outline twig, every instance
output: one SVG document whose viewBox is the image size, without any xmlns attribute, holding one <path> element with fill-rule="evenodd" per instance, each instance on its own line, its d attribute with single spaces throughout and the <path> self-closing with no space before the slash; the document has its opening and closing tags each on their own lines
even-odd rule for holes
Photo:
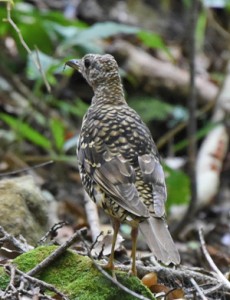
<svg viewBox="0 0 230 300">
<path fill-rule="evenodd" d="M 0 226 L 0 234 L 2 237 L 0 236 L 0 245 L 7 241 L 8 242 L 15 246 L 21 253 L 28 252 L 30 250 L 28 245 L 26 243 L 22 243 L 17 239 L 13 236 L 6 232 L 2 226 Z"/>
<path fill-rule="evenodd" d="M 168 267 L 160 266 L 145 266 L 137 265 L 137 269 L 139 277 L 142 277 L 148 273 L 154 272 L 158 274 L 158 278 L 165 278 L 169 281 L 175 282 L 177 280 L 182 282 L 189 281 L 190 278 L 194 278 L 197 282 L 206 283 L 210 285 L 219 285 L 219 281 L 217 279 L 213 274 L 209 272 L 208 275 L 197 271 L 192 268 L 191 268 L 180 266 L 180 269 L 173 269 Z M 129 270 L 129 266 L 123 265 L 119 265 L 117 268 L 122 271 L 127 271 Z"/>
<path fill-rule="evenodd" d="M 211 288 L 207 288 L 205 291 L 203 288 L 203 293 L 206 295 L 208 295 L 217 291 L 222 288 L 223 288 L 223 283 L 221 282 L 212 287 Z"/>
<path fill-rule="evenodd" d="M 15 286 L 15 277 L 16 273 L 15 269 L 17 269 L 13 266 L 8 270 L 10 274 L 10 281 L 7 287 L 6 286 L 5 295 L 7 294 L 9 290 L 12 290 L 13 293 L 16 293 L 17 291 L 17 290 Z M 7 265 L 5 265 L 4 268 L 7 273 Z"/>
<path fill-rule="evenodd" d="M 207 250 L 204 239 L 202 231 L 201 227 L 200 229 L 199 227 L 198 231 L 201 244 L 201 247 L 206 259 L 208 262 L 213 271 L 216 273 L 220 281 L 224 284 L 226 288 L 230 289 L 230 283 L 227 279 L 218 268 L 211 257 Z"/>
<path fill-rule="evenodd" d="M 105 271 L 99 264 L 97 264 L 93 257 L 92 257 L 89 246 L 88 246 L 83 238 L 80 233 L 79 237 L 84 244 L 87 250 L 87 253 L 90 258 L 91 259 L 93 264 L 97 269 L 100 272 L 109 280 L 115 285 L 120 288 L 120 289 L 133 296 L 137 298 L 137 299 L 144 300 L 150 300 L 150 299 L 145 297 L 142 295 L 138 294 L 135 292 L 131 290 L 119 282 Z"/>
<path fill-rule="evenodd" d="M 71 236 L 71 238 L 64 243 L 53 252 L 35 267 L 28 272 L 27 271 L 27 275 L 32 276 L 33 276 L 43 270 L 54 261 L 64 253 L 67 250 L 80 236 L 78 231 Z M 83 230 L 82 228 L 81 232 Z"/>
<path fill-rule="evenodd" d="M 64 297 L 62 298 L 66 300 L 68 299 L 63 293 L 58 290 L 52 285 L 45 282 L 36 278 L 32 277 L 25 273 L 17 269 L 16 268 L 16 273 L 20 274 L 22 276 L 27 279 L 27 280 L 31 282 L 39 285 L 46 288 L 47 289 L 54 292 L 58 295 L 62 297 Z"/>
<path fill-rule="evenodd" d="M 195 168 L 196 162 L 196 132 L 197 128 L 196 119 L 196 115 L 197 101 L 196 97 L 195 76 L 196 71 L 195 68 L 196 44 L 195 37 L 196 22 L 198 9 L 199 0 L 193 0 L 191 3 L 191 9 L 190 32 L 190 39 L 189 43 L 190 49 L 190 91 L 189 96 L 187 99 L 187 105 L 189 114 L 189 118 L 187 130 L 187 134 L 189 143 L 188 148 L 188 171 L 190 178 L 191 182 L 190 187 L 191 185 L 191 197 L 189 205 L 187 210 L 185 214 L 182 219 L 174 230 L 174 235 L 178 235 L 182 228 L 192 219 L 195 212 L 196 205 L 197 201 L 196 174 Z"/>
<path fill-rule="evenodd" d="M 168 131 L 160 137 L 156 144 L 158 149 L 162 148 L 165 144 L 169 142 L 173 137 L 179 133 L 188 126 L 188 120 L 186 120 L 179 123 L 179 124 L 170 130 Z M 206 103 L 200 110 L 196 112 L 196 117 L 197 119 L 202 117 L 205 113 L 209 112 L 215 105 L 217 101 L 219 94 L 218 92 L 218 95 L 214 101 Z"/>
<path fill-rule="evenodd" d="M 228 31 L 222 26 L 221 26 L 215 18 L 214 16 L 211 8 L 206 8 L 207 15 L 209 23 L 209 25 L 215 29 L 217 33 L 221 35 L 222 37 L 223 38 L 229 42 L 230 42 L 230 35 Z"/>
<path fill-rule="evenodd" d="M 207 300 L 207 299 L 198 285 L 194 279 L 195 278 L 191 278 L 190 280 L 192 284 L 196 290 L 202 300 Z"/>
<path fill-rule="evenodd" d="M 35 59 L 31 50 L 25 41 L 20 30 L 11 17 L 11 13 L 12 3 L 9 1 L 8 0 L 6 4 L 7 12 L 7 18 L 3 20 L 7 22 L 11 25 L 18 35 L 20 41 L 22 45 L 27 52 L 31 57 L 33 61 L 39 72 L 40 72 L 43 79 L 48 92 L 50 93 L 51 92 L 51 88 L 46 78 L 41 66 L 40 61 L 39 59 Z M 38 55 L 36 51 L 37 57 Z"/>
<path fill-rule="evenodd" d="M 44 82 L 46 86 L 47 90 L 50 94 L 51 91 L 51 88 L 46 78 L 46 76 L 43 68 L 42 67 L 39 55 L 39 51 L 37 47 L 35 45 L 35 51 L 38 67 L 37 65 L 39 72 L 40 72 Z M 34 61 L 36 60 L 34 59 L 33 59 Z"/>
<path fill-rule="evenodd" d="M 54 162 L 51 160 L 49 161 L 35 165 L 30 167 L 24 168 L 18 170 L 2 173 L 0 173 L 0 177 L 3 177 L 13 175 L 24 172 L 31 171 L 31 170 L 46 166 L 47 165 L 51 164 Z"/>
<path fill-rule="evenodd" d="M 57 230 L 58 230 L 64 226 L 70 224 L 66 221 L 61 221 L 53 225 L 49 231 L 39 240 L 37 244 L 40 245 L 44 243 L 45 243 L 45 242 L 48 238 L 50 235 L 51 240 L 56 236 L 57 232 Z"/>
<path fill-rule="evenodd" d="M 217 292 L 226 295 L 227 291 L 223 283 L 218 280 L 215 275 L 210 272 L 205 271 L 207 270 L 201 269 L 197 270 L 197 268 L 186 267 L 180 266 L 180 269 L 172 269 L 168 267 L 160 266 L 147 266 L 137 265 L 138 277 L 142 277 L 147 274 L 153 272 L 157 273 L 158 279 L 159 281 L 164 282 L 166 281 L 174 286 L 176 282 L 180 282 L 183 284 L 183 288 L 186 294 L 186 299 L 193 299 L 193 295 L 190 295 L 191 291 L 194 291 L 194 288 L 191 289 L 190 278 L 194 278 L 200 285 L 207 285 L 208 287 L 206 290 L 203 288 L 204 295 L 209 295 L 212 293 Z M 120 265 L 116 268 L 122 271 L 129 271 L 129 266 L 124 265 Z"/>
<path fill-rule="evenodd" d="M 91 245 L 90 247 L 90 251 L 92 251 L 92 250 L 95 246 L 98 241 L 99 238 L 103 235 L 103 231 L 101 231 L 98 236 L 97 236 L 95 240 Z M 104 244 L 103 245 L 104 247 Z"/>
<path fill-rule="evenodd" d="M 88 223 L 90 227 L 92 237 L 92 241 L 94 242 L 100 234 L 101 230 L 100 229 L 100 224 L 99 219 L 98 212 L 96 204 L 92 201 L 86 192 L 84 191 L 85 210 L 86 212 Z"/>
<path fill-rule="evenodd" d="M 56 293 L 57 295 L 61 296 L 64 300 L 68 300 L 68 299 L 63 293 L 58 290 L 52 285 L 45 282 L 36 278 L 32 277 L 16 268 L 15 266 L 11 264 L 6 264 L 5 267 L 6 272 L 11 274 L 10 282 L 7 289 L 6 290 L 5 295 L 8 291 L 9 294 L 9 289 L 11 288 L 14 292 L 18 292 L 22 289 L 21 288 L 17 289 L 15 286 L 15 280 L 16 282 L 15 275 L 18 274 L 30 282 L 35 284 L 41 287 L 49 290 Z M 20 280 L 18 279 L 17 279 L 18 281 Z"/>
</svg>

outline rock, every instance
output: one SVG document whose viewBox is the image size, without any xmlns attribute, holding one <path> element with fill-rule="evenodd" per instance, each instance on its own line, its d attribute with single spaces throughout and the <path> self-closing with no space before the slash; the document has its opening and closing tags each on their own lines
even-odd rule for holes
<svg viewBox="0 0 230 300">
<path fill-rule="evenodd" d="M 17 177 L 19 178 L 5 179 L 0 182 L 0 225 L 8 232 L 16 237 L 21 234 L 30 244 L 36 244 L 39 240 L 49 228 L 48 208 L 48 204 L 39 188 L 36 185 L 32 176 Z"/>
</svg>

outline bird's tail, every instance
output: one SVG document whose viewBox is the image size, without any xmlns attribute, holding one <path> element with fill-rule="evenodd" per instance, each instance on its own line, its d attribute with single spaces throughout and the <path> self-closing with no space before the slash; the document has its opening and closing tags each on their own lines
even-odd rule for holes
<svg viewBox="0 0 230 300">
<path fill-rule="evenodd" d="M 158 260 L 167 265 L 171 263 L 176 265 L 180 263 L 180 256 L 171 236 L 166 224 L 163 219 L 151 217 L 144 221 L 139 224 L 139 228 L 141 232 L 145 238 L 148 245 L 150 249 L 156 258 Z"/>
</svg>

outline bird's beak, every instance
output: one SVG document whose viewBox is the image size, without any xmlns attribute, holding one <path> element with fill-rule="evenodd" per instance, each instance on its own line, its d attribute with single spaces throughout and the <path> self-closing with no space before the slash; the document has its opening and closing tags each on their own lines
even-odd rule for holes
<svg viewBox="0 0 230 300">
<path fill-rule="evenodd" d="M 74 59 L 68 61 L 64 64 L 67 65 L 78 71 L 80 70 L 80 60 Z"/>
</svg>

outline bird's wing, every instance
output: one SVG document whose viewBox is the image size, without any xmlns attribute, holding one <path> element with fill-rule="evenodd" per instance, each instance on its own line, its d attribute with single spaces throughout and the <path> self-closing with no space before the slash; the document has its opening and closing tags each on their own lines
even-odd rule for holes
<svg viewBox="0 0 230 300">
<path fill-rule="evenodd" d="M 152 154 L 145 154 L 143 155 L 138 157 L 138 160 L 141 171 L 142 171 L 143 179 L 146 183 L 149 183 L 153 185 L 153 207 L 154 215 L 157 217 L 162 217 L 165 213 L 165 202 L 167 197 L 167 193 L 166 189 L 165 180 L 163 169 L 159 161 L 158 157 Z"/>
<path fill-rule="evenodd" d="M 135 172 L 133 168 L 129 163 L 123 156 L 119 154 L 115 156 L 110 154 L 109 150 L 104 151 L 103 155 L 98 156 L 96 149 L 94 147 L 88 148 L 90 147 L 80 148 L 78 154 L 79 162 L 83 165 L 86 172 L 92 176 L 95 183 L 99 185 L 106 193 L 110 197 L 116 201 L 118 205 L 119 205 L 129 212 L 137 216 L 145 217 L 149 217 L 149 213 L 147 208 L 140 198 L 137 190 L 135 186 Z"/>
</svg>

